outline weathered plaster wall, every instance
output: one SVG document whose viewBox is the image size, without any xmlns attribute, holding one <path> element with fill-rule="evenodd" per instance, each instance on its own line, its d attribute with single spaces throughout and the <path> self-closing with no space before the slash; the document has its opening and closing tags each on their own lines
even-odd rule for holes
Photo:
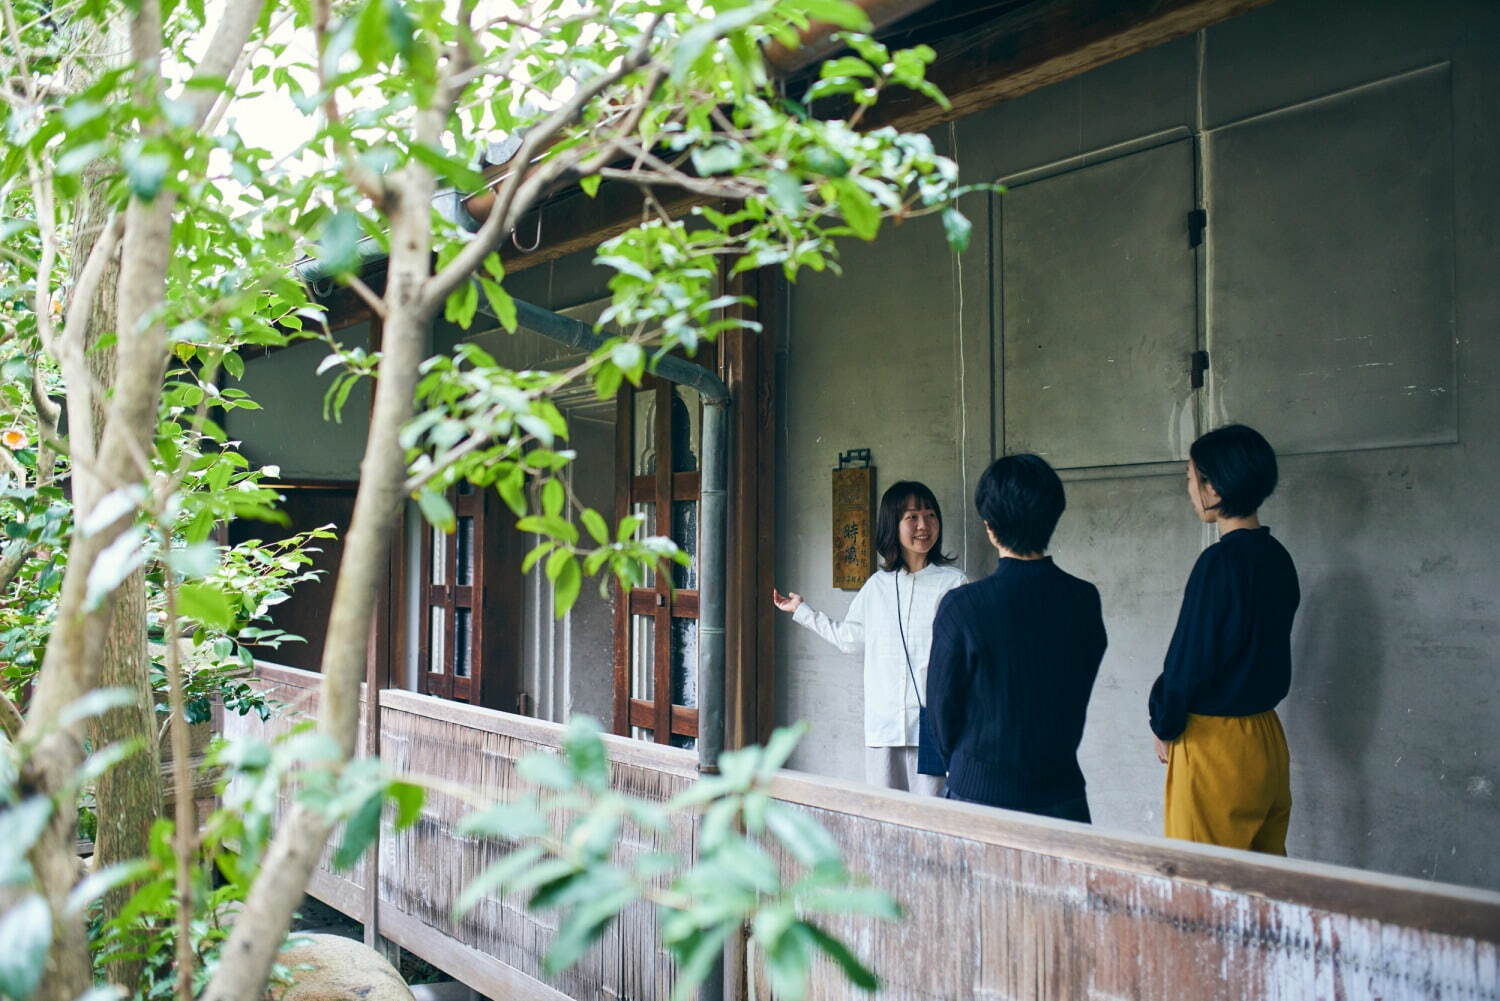
<svg viewBox="0 0 1500 1001">
<path fill-rule="evenodd" d="M 1210 207 L 1208 252 L 1197 257 L 1198 330 L 1186 338 L 1228 362 L 1209 370 L 1206 390 L 1186 396 L 1186 431 L 1235 418 L 1276 425 L 1308 450 L 1282 458 L 1282 486 L 1262 514 L 1297 559 L 1304 596 L 1296 630 L 1293 692 L 1282 710 L 1294 757 L 1293 855 L 1460 883 L 1500 887 L 1494 832 L 1500 829 L 1500 569 L 1489 509 L 1500 482 L 1500 337 L 1500 195 L 1500 9 L 1492 4 L 1281 0 L 1206 32 L 1138 55 L 935 131 L 934 140 L 957 153 L 966 180 L 997 179 L 1173 130 L 1204 145 L 1203 164 L 1228 147 L 1235 122 L 1426 67 L 1451 95 L 1451 150 L 1410 149 L 1447 170 L 1435 191 L 1451 191 L 1451 217 L 1439 209 L 1410 236 L 1441 236 L 1435 258 L 1398 258 L 1444 297 L 1455 343 L 1451 385 L 1424 383 L 1420 391 L 1453 393 L 1457 402 L 1418 416 L 1395 414 L 1390 422 L 1434 444 L 1319 450 L 1319 435 L 1381 424 L 1379 409 L 1349 391 L 1334 337 L 1360 336 L 1370 298 L 1390 293 L 1368 283 L 1380 257 L 1358 230 L 1412 205 L 1363 171 L 1402 144 L 1346 150 L 1351 182 L 1372 191 L 1364 220 L 1305 219 L 1314 248 L 1286 243 L 1227 254 L 1225 226 L 1254 212 L 1256 192 L 1213 189 L 1214 171 L 1195 175 Z M 837 615 L 852 595 L 830 590 L 829 473 L 840 449 L 872 447 L 882 488 L 896 478 L 921 478 L 935 489 L 947 515 L 948 546 L 975 576 L 995 565 L 971 510 L 973 481 L 1026 415 L 1006 408 L 1002 206 L 972 197 L 965 206 L 976 225 L 972 250 L 959 261 L 946 253 L 937 227 L 920 223 L 886 231 L 874 246 L 849 246 L 842 280 L 808 275 L 793 289 L 780 378 L 778 582 Z M 1159 833 L 1162 772 L 1151 753 L 1144 703 L 1169 637 L 1188 570 L 1210 535 L 1192 519 L 1175 461 L 1068 471 L 1069 506 L 1054 541 L 1058 564 L 1100 585 L 1110 637 L 1081 752 L 1098 825 Z M 792 763 L 808 771 L 861 777 L 861 666 L 784 620 L 778 638 L 778 720 L 812 719 L 814 726 Z M 1295 251 L 1328 276 L 1306 303 L 1267 290 L 1265 330 L 1243 331 L 1244 282 L 1273 278 Z M 1093 351 L 1112 314 L 1106 300 L 1079 333 L 1047 348 Z M 1086 437 L 1097 400 L 1082 395 L 1055 423 Z M 1277 395 L 1312 371 L 1329 371 L 1328 385 L 1308 398 Z M 1324 366 L 1295 367 L 1302 350 L 1324 351 Z M 1318 330 L 1292 330 L 1299 316 L 1316 314 Z M 1162 436 L 1177 455 L 1187 436 Z M 1300 183 L 1298 174 L 1254 181 Z"/>
<path fill-rule="evenodd" d="M 247 361 L 243 380 L 239 384 L 263 409 L 230 411 L 227 416 L 226 432 L 244 443 L 244 453 L 255 463 L 279 465 L 284 479 L 355 480 L 367 432 L 372 387 L 367 380 L 355 385 L 344 405 L 340 420 L 323 420 L 324 397 L 335 376 L 331 371 L 319 375 L 316 368 L 328 353 L 326 345 L 310 340 Z M 338 339 L 348 346 L 369 347 L 369 325 L 364 323 L 336 332 Z"/>
</svg>

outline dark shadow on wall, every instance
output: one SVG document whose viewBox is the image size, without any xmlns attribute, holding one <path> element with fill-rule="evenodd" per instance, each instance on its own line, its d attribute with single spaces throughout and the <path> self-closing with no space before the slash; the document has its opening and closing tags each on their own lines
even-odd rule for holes
<svg viewBox="0 0 1500 1001">
<path fill-rule="evenodd" d="M 1371 751 L 1382 704 L 1387 656 L 1386 629 L 1372 581 L 1376 573 L 1359 566 L 1353 541 L 1365 521 L 1365 488 L 1352 477 L 1323 485 L 1321 496 L 1338 499 L 1340 512 L 1334 521 L 1342 531 L 1324 547 L 1291 553 L 1299 563 L 1302 597 L 1293 638 L 1293 673 L 1291 693 L 1282 710 L 1290 744 L 1294 806 L 1288 851 L 1317 860 L 1366 868 L 1373 864 L 1371 832 L 1380 824 L 1379 806 L 1371 780 Z"/>
</svg>

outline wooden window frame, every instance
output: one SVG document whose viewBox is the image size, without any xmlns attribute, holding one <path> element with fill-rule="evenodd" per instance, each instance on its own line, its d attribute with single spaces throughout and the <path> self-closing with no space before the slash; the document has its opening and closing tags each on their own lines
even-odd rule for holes
<svg viewBox="0 0 1500 1001">
<path fill-rule="evenodd" d="M 420 522 L 422 537 L 415 585 L 417 589 L 417 675 L 419 693 L 497 709 L 515 709 L 520 673 L 520 574 L 513 562 L 515 532 L 494 491 L 475 487 L 464 493 L 455 488 L 447 495 L 455 513 L 455 531 L 441 535 L 446 572 L 442 583 L 432 583 L 435 529 L 424 520 Z M 458 652 L 456 621 L 461 609 L 469 614 L 468 673 L 460 676 L 455 670 Z M 460 525 L 468 520 L 472 563 L 468 584 L 457 583 Z M 444 610 L 441 672 L 432 671 L 432 609 Z"/>
<path fill-rule="evenodd" d="M 699 619 L 699 590 L 673 587 L 671 568 L 656 572 L 654 586 L 633 589 L 622 601 L 616 584 L 614 654 L 614 733 L 628 736 L 633 726 L 650 731 L 653 742 L 666 744 L 676 737 L 697 739 L 699 709 L 671 702 L 672 625 L 674 619 Z M 616 515 L 623 520 L 637 502 L 655 505 L 658 532 L 671 535 L 672 501 L 701 501 L 701 471 L 673 472 L 670 408 L 676 385 L 666 380 L 647 375 L 638 389 L 623 388 L 617 396 L 616 451 Z M 654 699 L 642 700 L 631 696 L 631 633 L 634 617 L 651 620 L 654 633 L 652 670 Z M 638 393 L 656 393 L 656 416 L 653 432 L 657 468 L 653 474 L 634 475 L 635 401 Z"/>
</svg>

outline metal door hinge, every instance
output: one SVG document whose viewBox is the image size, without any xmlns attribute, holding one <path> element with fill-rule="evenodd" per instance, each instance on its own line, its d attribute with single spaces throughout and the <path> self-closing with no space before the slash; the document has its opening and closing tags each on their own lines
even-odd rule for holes
<svg viewBox="0 0 1500 1001">
<path fill-rule="evenodd" d="M 1191 389 L 1202 389 L 1205 383 L 1204 376 L 1209 367 L 1209 355 L 1207 351 L 1200 350 L 1191 353 L 1190 384 Z"/>
<path fill-rule="evenodd" d="M 1196 248 L 1203 244 L 1208 216 L 1206 209 L 1199 208 L 1189 211 L 1187 220 L 1190 248 Z"/>
</svg>

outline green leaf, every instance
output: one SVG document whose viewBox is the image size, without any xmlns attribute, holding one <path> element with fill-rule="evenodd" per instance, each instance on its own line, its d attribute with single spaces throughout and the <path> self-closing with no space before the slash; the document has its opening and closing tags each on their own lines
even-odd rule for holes
<svg viewBox="0 0 1500 1001">
<path fill-rule="evenodd" d="M 673 952 L 679 969 L 670 1001 L 687 1001 L 714 967 L 715 962 L 722 954 L 722 947 L 735 925 L 729 922 L 724 922 L 709 928 L 697 930 L 684 941 L 673 946 Z"/>
<path fill-rule="evenodd" d="M 597 174 L 592 174 L 580 178 L 579 183 L 580 187 L 589 198 L 595 198 L 602 182 L 602 176 Z"/>
<path fill-rule="evenodd" d="M 726 12 L 708 21 L 700 22 L 682 34 L 673 53 L 671 76 L 674 82 L 680 82 L 685 78 L 708 48 L 719 38 L 732 31 L 743 29 L 765 13 L 764 4 L 751 4 L 744 7 Z"/>
<path fill-rule="evenodd" d="M 419 491 L 416 499 L 420 510 L 427 521 L 442 532 L 451 533 L 455 527 L 455 515 L 451 505 L 443 494 L 431 488 Z"/>
<path fill-rule="evenodd" d="M 837 843 L 813 818 L 797 809 L 773 802 L 767 809 L 766 820 L 769 830 L 798 861 L 811 868 L 842 867 L 842 860 Z"/>
<path fill-rule="evenodd" d="M 66 909 L 69 914 L 80 913 L 99 897 L 116 888 L 135 882 L 142 881 L 153 873 L 154 867 L 150 861 L 142 859 L 115 863 L 90 874 L 73 888 L 67 899 Z"/>
<path fill-rule="evenodd" d="M 562 619 L 574 605 L 579 595 L 582 581 L 581 570 L 576 559 L 570 558 L 562 567 L 554 582 L 554 614 L 556 619 Z"/>
<path fill-rule="evenodd" d="M 361 59 L 366 69 L 372 68 L 387 57 L 393 50 L 388 29 L 388 8 L 384 0 L 366 0 L 356 22 L 354 38 L 354 49 Z"/>
<path fill-rule="evenodd" d="M 357 269 L 359 262 L 358 245 L 363 235 L 358 216 L 351 211 L 338 210 L 323 223 L 315 254 L 329 274 L 337 276 L 353 273 Z"/>
<path fill-rule="evenodd" d="M 508 333 L 515 333 L 518 327 L 517 308 L 513 298 L 502 285 L 481 275 L 478 280 L 484 291 L 492 313 Z"/>
<path fill-rule="evenodd" d="M 345 824 L 344 835 L 332 859 L 335 870 L 342 871 L 349 869 L 356 863 L 378 834 L 384 800 L 383 791 L 377 791 L 366 799 Z"/>
<path fill-rule="evenodd" d="M 796 921 L 773 944 L 765 950 L 766 968 L 773 994 L 779 1001 L 802 1001 L 806 991 L 806 983 L 812 960 L 813 939 L 804 923 Z"/>
<path fill-rule="evenodd" d="M 816 945 L 827 955 L 837 963 L 851 982 L 867 992 L 876 992 L 880 986 L 878 977 L 858 959 L 845 944 L 811 923 L 800 922 Z"/>
<path fill-rule="evenodd" d="M 0 950 L 0 995 L 15 1001 L 28 1001 L 39 985 L 45 968 L 47 956 L 52 940 L 52 915 L 46 900 L 39 894 L 33 893 L 24 897 L 0 917 L 0 941 L 5 944 Z"/>
<path fill-rule="evenodd" d="M 501 890 L 520 873 L 536 864 L 544 856 L 544 850 L 538 845 L 528 845 L 509 854 L 490 866 L 465 888 L 454 905 L 453 912 L 454 921 L 462 918 L 481 900 L 495 892 Z"/>
<path fill-rule="evenodd" d="M 704 176 L 729 173 L 739 169 L 744 162 L 744 151 L 737 143 L 720 143 L 706 147 L 694 147 L 691 156 L 693 165 L 698 174 Z"/>
<path fill-rule="evenodd" d="M 573 788 L 574 782 L 572 773 L 556 755 L 538 752 L 530 754 L 520 760 L 517 766 L 517 775 L 528 783 L 558 790 L 568 790 Z"/>
<path fill-rule="evenodd" d="M 834 188 L 837 193 L 840 212 L 856 236 L 864 240 L 873 240 L 878 232 L 880 224 L 880 210 L 868 193 L 851 179 L 844 178 L 834 181 Z"/>
<path fill-rule="evenodd" d="M 583 784 L 596 790 L 603 790 L 609 782 L 609 764 L 603 742 L 600 736 L 601 729 L 597 721 L 586 715 L 578 715 L 571 721 L 563 746 L 567 762 L 575 778 Z"/>
<path fill-rule="evenodd" d="M 955 253 L 963 253 L 969 246 L 972 233 L 972 223 L 955 207 L 950 207 L 942 212 L 942 220 L 948 244 Z"/>
<path fill-rule="evenodd" d="M 769 176 L 767 182 L 768 195 L 773 205 L 785 215 L 797 216 L 804 210 L 806 202 L 799 179 L 794 175 L 785 171 L 772 171 Z"/>
<path fill-rule="evenodd" d="M 522 575 L 529 573 L 539 560 L 553 550 L 557 544 L 552 541 L 542 541 L 530 550 L 524 558 L 521 567 Z"/>
<path fill-rule="evenodd" d="M 544 969 L 554 976 L 570 968 L 601 935 L 622 909 L 636 899 L 636 891 L 627 887 L 606 894 L 572 909 L 561 924 L 544 958 Z"/>
<path fill-rule="evenodd" d="M 141 201 L 150 202 L 159 194 L 166 180 L 171 167 L 171 159 L 164 153 L 142 153 L 135 156 L 123 157 L 127 181 L 132 195 Z"/>
<path fill-rule="evenodd" d="M 496 488 L 503 501 L 517 517 L 524 517 L 527 512 L 527 508 L 525 496 L 525 472 L 520 466 L 513 466 L 511 470 L 496 482 Z"/>
<path fill-rule="evenodd" d="M 782 767 L 809 728 L 807 722 L 800 722 L 793 726 L 777 728 L 766 745 L 758 770 L 762 778 L 769 778 Z"/>
<path fill-rule="evenodd" d="M 555 479 L 546 481 L 542 489 L 542 502 L 544 514 L 549 517 L 557 517 L 561 515 L 565 502 L 566 497 L 564 488 L 561 482 Z"/>
<path fill-rule="evenodd" d="M 206 583 L 188 581 L 178 587 L 178 611 L 184 616 L 211 628 L 227 631 L 235 622 L 237 601 L 218 586 Z"/>
<path fill-rule="evenodd" d="M 93 690 L 68 705 L 61 711 L 57 722 L 60 727 L 66 728 L 82 720 L 99 716 L 113 709 L 138 704 L 139 698 L 133 689 L 121 686 Z"/>
<path fill-rule="evenodd" d="M 458 832 L 465 835 L 516 840 L 543 835 L 550 831 L 550 826 L 545 817 L 535 809 L 519 803 L 498 803 L 463 818 L 458 827 Z"/>
<path fill-rule="evenodd" d="M 394 826 L 395 830 L 400 831 L 409 828 L 420 818 L 423 804 L 425 800 L 425 789 L 419 785 L 400 781 L 389 784 L 388 794 L 396 805 L 397 811 Z"/>
<path fill-rule="evenodd" d="M 825 22 L 850 31 L 868 32 L 873 30 L 869 16 L 859 5 L 848 0 L 798 0 L 797 5 L 813 19 Z"/>
<path fill-rule="evenodd" d="M 51 801 L 43 796 L 33 796 L 0 813 L 0 887 L 28 883 L 32 877 L 32 869 L 27 858 L 30 849 L 44 830 L 52 815 Z"/>
<path fill-rule="evenodd" d="M 598 544 L 605 545 L 609 542 L 608 527 L 603 518 L 597 511 L 591 508 L 585 508 L 580 515 L 580 519 L 586 529 Z"/>
</svg>

